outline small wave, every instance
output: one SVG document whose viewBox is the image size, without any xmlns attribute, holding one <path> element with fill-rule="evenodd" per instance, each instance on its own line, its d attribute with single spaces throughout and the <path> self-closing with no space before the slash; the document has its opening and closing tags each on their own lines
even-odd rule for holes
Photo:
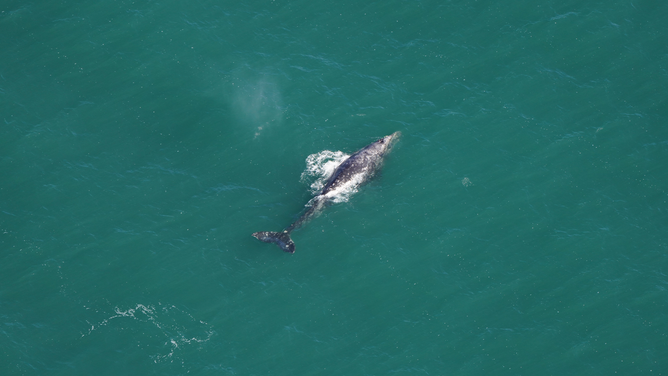
<svg viewBox="0 0 668 376">
<path fill-rule="evenodd" d="M 333 152 L 328 150 L 325 150 L 318 153 L 309 155 L 306 160 L 306 168 L 301 175 L 301 181 L 306 184 L 310 185 L 312 194 L 319 194 L 323 189 L 328 180 L 340 165 L 351 156 L 340 151 Z M 364 182 L 367 172 L 361 171 L 357 174 L 349 178 L 347 182 L 328 192 L 325 196 L 328 201 L 334 203 L 338 203 L 347 202 L 351 196 L 357 192 L 360 185 Z M 305 206 L 313 206 L 319 198 L 315 197 Z"/>
<path fill-rule="evenodd" d="M 139 346 L 151 349 L 158 352 L 150 357 L 156 364 L 165 361 L 172 362 L 176 359 L 180 359 L 185 348 L 192 346 L 200 348 L 216 334 L 211 325 L 194 317 L 189 313 L 173 305 L 164 305 L 158 302 L 158 306 L 139 304 L 129 308 L 114 307 L 113 314 L 109 317 L 91 325 L 87 333 L 81 333 L 82 338 L 106 326 L 113 331 L 127 331 L 138 335 L 136 340 Z"/>
<path fill-rule="evenodd" d="M 314 194 L 320 193 L 328 179 L 340 164 L 350 156 L 340 151 L 334 151 L 325 150 L 318 153 L 309 155 L 306 160 L 306 169 L 302 172 L 301 177 L 302 182 L 310 185 L 311 191 Z"/>
</svg>

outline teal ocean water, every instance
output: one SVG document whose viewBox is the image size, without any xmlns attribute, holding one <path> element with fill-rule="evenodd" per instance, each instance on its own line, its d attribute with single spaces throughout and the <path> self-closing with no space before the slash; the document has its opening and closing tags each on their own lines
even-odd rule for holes
<svg viewBox="0 0 668 376">
<path fill-rule="evenodd" d="M 3 1 L 0 9 L 0 375 L 585 375 L 667 375 L 668 364 L 668 3 L 661 1 L 338 1 Z M 293 256 L 249 236 L 255 231 L 281 230 L 297 217 L 312 195 L 302 176 L 308 156 L 326 150 L 349 153 L 397 130 L 403 134 L 378 177 L 292 235 L 298 249 Z"/>
</svg>

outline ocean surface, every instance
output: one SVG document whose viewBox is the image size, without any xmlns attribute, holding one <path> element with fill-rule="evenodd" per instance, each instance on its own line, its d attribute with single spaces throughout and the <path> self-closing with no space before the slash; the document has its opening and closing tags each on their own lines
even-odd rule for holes
<svg viewBox="0 0 668 376">
<path fill-rule="evenodd" d="M 0 375 L 668 375 L 668 2 L 655 0 L 505 1 L 212 1 L 6 1 L 0 3 Z M 317 153 L 349 154 L 396 130 L 403 134 L 375 179 L 291 235 L 298 247 L 293 255 L 250 237 L 254 231 L 281 231 L 297 218 L 312 195 L 306 158 Z"/>
</svg>

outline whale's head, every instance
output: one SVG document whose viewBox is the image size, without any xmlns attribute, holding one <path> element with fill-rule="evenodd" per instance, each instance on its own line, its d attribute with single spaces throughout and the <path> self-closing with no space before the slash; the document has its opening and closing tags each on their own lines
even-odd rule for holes
<svg viewBox="0 0 668 376">
<path fill-rule="evenodd" d="M 399 139 L 401 135 L 401 131 L 397 131 L 397 132 L 379 139 L 375 144 L 379 152 L 384 155 L 390 152 L 392 148 L 396 143 Z"/>
</svg>

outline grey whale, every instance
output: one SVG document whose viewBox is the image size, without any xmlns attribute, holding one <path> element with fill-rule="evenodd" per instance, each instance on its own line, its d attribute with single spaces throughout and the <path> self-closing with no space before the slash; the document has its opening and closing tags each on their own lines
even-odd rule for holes
<svg viewBox="0 0 668 376">
<path fill-rule="evenodd" d="M 356 152 L 340 164 L 328 179 L 320 193 L 309 201 L 310 206 L 300 218 L 280 232 L 265 231 L 252 233 L 252 236 L 263 242 L 276 244 L 285 252 L 294 253 L 295 245 L 290 236 L 291 232 L 300 227 L 321 212 L 337 193 L 344 189 L 361 185 L 370 179 L 380 168 L 385 157 L 400 137 L 401 132 L 395 132 L 376 141 Z"/>
</svg>

